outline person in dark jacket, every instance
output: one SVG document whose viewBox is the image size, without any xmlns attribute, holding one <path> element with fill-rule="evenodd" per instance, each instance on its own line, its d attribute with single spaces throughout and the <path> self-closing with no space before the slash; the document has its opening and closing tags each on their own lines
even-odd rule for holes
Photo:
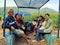
<svg viewBox="0 0 60 45">
<path fill-rule="evenodd" d="M 36 17 L 36 24 L 34 28 L 34 36 L 35 36 L 40 24 L 40 19 L 39 18 L 41 17 Z"/>
<path fill-rule="evenodd" d="M 13 16 L 14 14 L 13 8 L 12 10 L 11 8 L 8 12 L 8 16 L 5 20 L 5 25 L 6 23 L 5 28 L 7 28 L 13 32 L 14 33 L 18 35 L 18 36 L 22 36 L 28 43 L 29 41 L 27 37 L 23 31 L 19 28 L 19 26 Z M 4 26 L 4 21 L 2 26 L 3 28 Z M 15 19 L 18 19 L 19 17 L 19 16 L 15 16 L 18 17 L 18 18 Z"/>
</svg>

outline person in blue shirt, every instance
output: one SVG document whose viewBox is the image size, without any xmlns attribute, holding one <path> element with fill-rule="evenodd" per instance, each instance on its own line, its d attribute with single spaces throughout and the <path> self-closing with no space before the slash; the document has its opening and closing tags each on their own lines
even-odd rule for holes
<svg viewBox="0 0 60 45">
<path fill-rule="evenodd" d="M 40 19 L 39 18 L 41 17 L 36 17 L 36 24 L 34 28 L 34 36 L 35 36 L 38 29 L 40 25 Z"/>
<path fill-rule="evenodd" d="M 20 28 L 20 24 L 17 23 L 17 20 L 20 18 L 19 15 L 16 15 L 15 19 L 16 17 L 16 21 L 13 16 L 14 14 L 14 10 L 12 9 L 11 8 L 8 12 L 8 16 L 5 20 L 5 26 L 6 30 L 7 28 L 12 31 L 12 32 L 16 34 L 20 37 L 21 35 L 28 43 L 29 41 L 29 40 L 27 36 L 25 34 Z M 4 23 L 3 21 L 2 27 L 4 27 Z M 23 27 L 22 27 L 23 29 L 25 28 Z"/>
</svg>

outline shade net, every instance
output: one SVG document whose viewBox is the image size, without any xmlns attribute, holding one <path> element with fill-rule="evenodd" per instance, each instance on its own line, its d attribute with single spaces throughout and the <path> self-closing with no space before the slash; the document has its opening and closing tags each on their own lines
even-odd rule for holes
<svg viewBox="0 0 60 45">
<path fill-rule="evenodd" d="M 50 0 L 14 0 L 16 4 L 19 8 L 40 8 Z"/>
</svg>

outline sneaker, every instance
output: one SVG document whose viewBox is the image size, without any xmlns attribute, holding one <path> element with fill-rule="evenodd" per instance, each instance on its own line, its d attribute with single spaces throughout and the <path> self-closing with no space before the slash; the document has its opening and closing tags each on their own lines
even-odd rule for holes
<svg viewBox="0 0 60 45">
<path fill-rule="evenodd" d="M 36 40 L 32 40 L 33 43 L 38 42 Z"/>
<path fill-rule="evenodd" d="M 41 41 L 41 42 L 45 42 L 45 39 L 44 39 L 42 40 Z"/>
<path fill-rule="evenodd" d="M 31 40 L 27 40 L 27 43 L 31 42 L 29 41 Z"/>
</svg>

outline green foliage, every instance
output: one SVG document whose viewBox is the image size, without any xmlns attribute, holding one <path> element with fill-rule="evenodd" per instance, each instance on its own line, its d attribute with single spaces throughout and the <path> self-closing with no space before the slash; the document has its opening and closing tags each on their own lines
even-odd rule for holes
<svg viewBox="0 0 60 45">
<path fill-rule="evenodd" d="M 51 14 L 51 17 L 53 26 L 57 26 L 58 24 L 58 14 Z M 41 16 L 39 15 L 33 14 L 30 16 L 24 16 L 24 20 L 26 21 L 30 21 L 35 20 L 37 16 Z M 3 20 L 3 16 L 0 16 L 2 18 Z M 43 16 L 44 16 L 44 15 L 43 14 Z"/>
<path fill-rule="evenodd" d="M 52 14 L 51 17 L 53 26 L 58 26 L 58 14 Z"/>
<path fill-rule="evenodd" d="M 25 12 L 32 14 L 31 16 L 24 16 L 24 20 L 31 21 L 36 19 L 36 17 L 41 15 L 42 13 L 43 17 L 45 13 L 50 13 L 51 15 L 52 22 L 53 26 L 59 25 L 58 24 L 58 12 L 52 9 L 48 8 L 45 8 L 40 10 L 40 15 L 37 15 L 37 10 L 27 9 L 20 9 L 20 11 L 23 10 Z M 18 12 L 18 8 L 16 7 L 7 7 L 6 10 L 6 17 L 8 14 L 7 13 L 9 9 L 12 9 L 16 12 Z M 0 8 L 0 18 L 1 16 L 3 20 L 4 14 L 4 8 L 2 8 L 4 7 Z"/>
<path fill-rule="evenodd" d="M 59 25 L 58 24 L 58 14 L 51 14 L 51 17 L 53 26 Z M 29 16 L 24 16 L 24 20 L 30 21 L 35 20 L 37 16 L 41 16 L 39 15 L 33 15 Z M 43 14 L 43 16 L 44 16 L 44 15 Z"/>
</svg>

